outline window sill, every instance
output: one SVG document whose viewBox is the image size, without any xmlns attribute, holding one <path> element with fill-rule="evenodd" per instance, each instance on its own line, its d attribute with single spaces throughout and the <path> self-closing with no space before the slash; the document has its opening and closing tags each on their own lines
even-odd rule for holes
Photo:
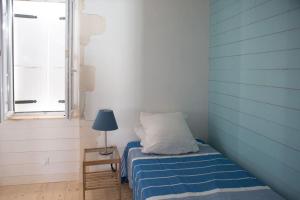
<svg viewBox="0 0 300 200">
<path fill-rule="evenodd" d="M 45 119 L 64 119 L 65 117 L 64 112 L 56 112 L 54 113 L 15 113 L 8 117 L 7 120 L 28 120 Z"/>
</svg>

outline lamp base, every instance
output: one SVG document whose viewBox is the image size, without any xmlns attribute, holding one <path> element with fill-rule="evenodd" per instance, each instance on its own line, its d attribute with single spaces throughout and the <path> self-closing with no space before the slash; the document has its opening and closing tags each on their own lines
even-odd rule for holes
<svg viewBox="0 0 300 200">
<path fill-rule="evenodd" d="M 112 150 L 108 148 L 103 151 L 100 151 L 99 154 L 102 155 L 109 155 L 113 153 L 113 150 Z"/>
</svg>

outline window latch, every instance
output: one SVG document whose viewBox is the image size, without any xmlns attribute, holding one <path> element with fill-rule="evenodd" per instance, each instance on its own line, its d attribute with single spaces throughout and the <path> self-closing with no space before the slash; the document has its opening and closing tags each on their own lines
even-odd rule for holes
<svg viewBox="0 0 300 200">
<path fill-rule="evenodd" d="M 15 104 L 26 104 L 37 103 L 37 100 L 17 100 L 16 99 Z"/>
<path fill-rule="evenodd" d="M 21 18 L 35 19 L 37 19 L 37 16 L 33 15 L 21 14 L 14 14 L 14 17 Z"/>
</svg>

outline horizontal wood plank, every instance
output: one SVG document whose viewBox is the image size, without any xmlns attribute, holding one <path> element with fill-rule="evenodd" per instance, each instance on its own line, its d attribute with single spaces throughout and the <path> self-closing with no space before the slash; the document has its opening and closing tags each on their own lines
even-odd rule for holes
<svg viewBox="0 0 300 200">
<path fill-rule="evenodd" d="M 8 141 L 0 142 L 0 153 L 19 152 L 27 152 L 46 151 L 55 151 L 61 150 L 59 151 L 66 150 L 74 150 L 74 151 L 79 149 L 80 145 L 79 139 L 59 139 L 55 140 L 36 140 L 16 141 Z"/>
<path fill-rule="evenodd" d="M 32 164 L 43 164 L 47 162 L 79 162 L 80 160 L 79 150 L 67 150 L 59 151 L 53 150 L 55 151 L 45 151 L 39 152 L 41 151 L 31 152 L 10 152 L 0 153 L 0 166 L 4 165 L 9 167 L 9 165 L 13 165 Z"/>
<path fill-rule="evenodd" d="M 4 166 L 0 166 L 0 177 L 13 177 L 24 176 L 47 175 L 51 176 L 51 174 L 55 174 L 74 173 L 78 173 L 80 167 L 80 163 L 78 162 L 62 162 L 58 163 L 40 164 L 28 164 L 18 165 Z"/>
</svg>

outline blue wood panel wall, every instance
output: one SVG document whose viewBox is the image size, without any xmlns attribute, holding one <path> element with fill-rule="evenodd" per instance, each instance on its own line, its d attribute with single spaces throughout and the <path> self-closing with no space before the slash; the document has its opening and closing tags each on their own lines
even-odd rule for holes
<svg viewBox="0 0 300 200">
<path fill-rule="evenodd" d="M 300 0 L 210 0 L 210 60 L 209 83 L 209 141 L 212 145 L 249 170 L 283 196 L 289 199 L 300 199 L 300 193 Z"/>
</svg>

